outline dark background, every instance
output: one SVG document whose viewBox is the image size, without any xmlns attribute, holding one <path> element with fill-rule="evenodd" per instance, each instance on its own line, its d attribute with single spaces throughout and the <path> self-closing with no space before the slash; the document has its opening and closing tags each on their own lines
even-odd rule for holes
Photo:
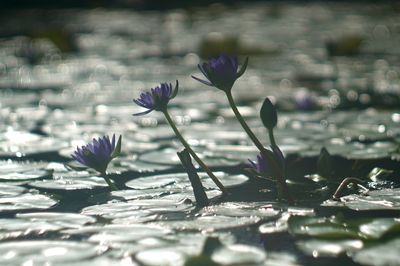
<svg viewBox="0 0 400 266">
<path fill-rule="evenodd" d="M 107 7 L 124 8 L 147 9 L 164 9 L 182 7 L 191 7 L 207 5 L 218 2 L 218 3 L 231 4 L 251 2 L 274 2 L 278 3 L 281 1 L 261 0 L 249 0 L 245 1 L 231 0 L 221 0 L 217 1 L 213 0 L 2 0 L 0 3 L 0 8 L 62 8 L 79 7 L 84 8 Z M 353 1 L 345 0 L 325 1 L 317 0 L 304 0 L 300 1 L 291 1 L 295 3 L 302 2 L 354 2 L 377 3 L 381 3 L 386 2 L 398 6 L 400 1 L 390 0 L 351 0 Z"/>
</svg>

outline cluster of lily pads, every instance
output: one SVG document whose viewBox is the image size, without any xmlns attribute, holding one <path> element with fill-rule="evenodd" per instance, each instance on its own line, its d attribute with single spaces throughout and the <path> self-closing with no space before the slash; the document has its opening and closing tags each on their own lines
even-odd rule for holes
<svg viewBox="0 0 400 266">
<path fill-rule="evenodd" d="M 198 65 L 198 67 L 206 79 L 201 79 L 193 75 L 192 78 L 208 86 L 214 87 L 224 92 L 231 108 L 240 124 L 259 151 L 255 161 L 249 159 L 249 172 L 256 176 L 271 179 L 277 184 L 278 199 L 286 199 L 290 204 L 292 200 L 286 184 L 285 175 L 285 160 L 283 154 L 280 149 L 275 140 L 273 131 L 277 124 L 277 113 L 276 109 L 268 97 L 264 101 L 260 111 L 260 117 L 268 133 L 270 142 L 270 148 L 265 148 L 256 136 L 243 118 L 236 105 L 231 91 L 235 81 L 245 73 L 248 63 L 248 57 L 239 69 L 238 57 L 223 54 L 217 57 Z M 133 114 L 135 116 L 139 116 L 147 114 L 153 111 L 157 111 L 161 112 L 188 154 L 193 158 L 225 195 L 228 192 L 222 183 L 210 169 L 193 150 L 177 128 L 168 111 L 168 102 L 177 96 L 179 88 L 179 83 L 177 79 L 174 88 L 171 83 L 162 83 L 158 86 L 148 91 L 141 93 L 139 98 L 132 100 L 138 105 L 146 109 L 145 111 Z M 108 135 L 101 138 L 95 139 L 91 143 L 76 149 L 71 156 L 78 162 L 99 172 L 113 191 L 118 189 L 111 179 L 108 177 L 106 172 L 109 162 L 120 155 L 122 138 L 120 135 L 117 141 L 114 134 L 111 139 Z M 202 190 L 201 182 L 192 182 L 193 190 L 196 191 Z"/>
</svg>

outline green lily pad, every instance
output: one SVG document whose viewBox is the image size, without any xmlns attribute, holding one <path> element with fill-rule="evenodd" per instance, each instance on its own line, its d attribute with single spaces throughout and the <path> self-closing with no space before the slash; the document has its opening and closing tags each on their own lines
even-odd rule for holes
<svg viewBox="0 0 400 266">
<path fill-rule="evenodd" d="M 262 220 L 258 217 L 234 217 L 218 215 L 219 216 L 207 216 L 195 217 L 195 218 L 176 221 L 167 221 L 155 222 L 155 224 L 158 224 L 164 227 L 170 228 L 175 230 L 186 231 L 211 231 L 233 228 L 237 227 L 254 225 L 260 222 Z"/>
<path fill-rule="evenodd" d="M 186 173 L 173 173 L 171 174 L 166 174 L 150 176 L 138 178 L 132 180 L 127 182 L 125 186 L 135 189 L 145 189 L 165 187 L 167 186 L 172 187 L 176 187 L 180 188 L 191 187 L 189 179 Z M 223 185 L 228 187 L 231 186 L 239 185 L 247 181 L 248 177 L 244 175 L 232 175 L 219 171 L 218 172 L 214 172 L 214 174 L 223 184 Z M 217 187 L 205 172 L 199 172 L 198 174 L 203 185 L 207 189 L 213 189 Z"/>
<path fill-rule="evenodd" d="M 26 220 L 21 219 L 9 218 L 4 218 L 0 220 L 0 239 L 3 240 L 16 238 L 23 237 L 29 235 L 41 235 L 46 233 L 50 231 L 57 231 L 63 228 L 57 225 L 52 224 L 44 221 L 38 221 L 34 222 Z"/>
<path fill-rule="evenodd" d="M 47 209 L 57 204 L 57 201 L 47 196 L 38 194 L 25 193 L 25 194 L 18 195 L 10 197 L 4 197 L 0 198 L 0 212 L 9 211 L 17 211 L 35 209 Z"/>
<path fill-rule="evenodd" d="M 67 146 L 67 142 L 54 138 L 40 136 L 38 135 L 21 131 L 8 131 L 0 134 L 0 156 L 5 157 L 23 157 L 29 155 L 37 155 L 39 154 L 58 151 L 58 150 Z"/>
<path fill-rule="evenodd" d="M 263 219 L 270 218 L 268 219 L 274 218 L 278 216 L 281 210 L 274 208 L 267 203 L 257 202 L 258 203 L 238 202 L 225 202 L 223 203 L 203 208 L 200 213 L 204 215 L 217 215 L 237 217 L 251 217 L 251 216 L 263 218 Z"/>
<path fill-rule="evenodd" d="M 354 194 L 345 196 L 340 198 L 340 201 L 328 200 L 323 203 L 322 206 L 337 207 L 343 207 L 359 211 L 384 210 L 389 210 L 396 211 L 400 210 L 400 197 L 398 196 L 400 192 L 400 188 L 393 189 L 385 189 L 373 191 L 369 191 L 367 194 L 363 195 Z"/>
<path fill-rule="evenodd" d="M 333 238 L 353 238 L 369 240 L 379 239 L 386 234 L 398 232 L 400 231 L 400 219 L 396 218 L 387 218 L 341 219 L 334 217 L 327 218 L 321 217 L 302 217 L 294 216 L 289 219 L 289 232 L 295 235 L 316 237 Z"/>
<path fill-rule="evenodd" d="M 16 196 L 21 194 L 27 190 L 23 187 L 15 185 L 9 184 L 0 183 L 0 197 Z"/>
<path fill-rule="evenodd" d="M 87 224 L 96 223 L 96 218 L 80 214 L 63 212 L 34 212 L 32 213 L 20 213 L 15 216 L 18 218 L 23 219 L 27 221 L 34 222 L 45 222 L 59 226 L 63 228 L 79 228 Z"/>
<path fill-rule="evenodd" d="M 363 265 L 380 266 L 389 266 L 400 265 L 400 252 L 399 254 L 400 246 L 400 239 L 397 238 L 392 240 L 381 243 L 377 243 L 369 246 L 355 253 L 352 257 L 354 261 Z"/>
<path fill-rule="evenodd" d="M 347 225 L 347 224 L 333 218 L 315 217 L 311 217 L 291 216 L 288 221 L 289 229 L 289 233 L 300 236 L 307 236 L 329 238 L 358 238 L 358 229 Z"/>
<path fill-rule="evenodd" d="M 340 255 L 344 254 L 348 252 L 353 252 L 362 248 L 364 243 L 360 240 L 355 239 L 339 240 L 332 240 L 314 239 L 309 240 L 299 241 L 295 243 L 299 249 L 306 254 L 310 256 L 317 257 L 336 257 Z"/>
<path fill-rule="evenodd" d="M 46 180 L 36 181 L 28 183 L 28 185 L 34 188 L 52 191 L 67 191 L 86 190 L 90 190 L 96 188 L 103 188 L 108 186 L 102 177 L 88 176 L 83 178 L 70 178 L 51 180 Z"/>
<path fill-rule="evenodd" d="M 148 163 L 153 163 L 161 165 L 169 165 L 171 166 L 176 165 L 180 165 L 180 161 L 177 155 L 178 149 L 166 148 L 160 150 L 148 152 L 143 154 L 139 156 L 139 160 Z M 208 153 L 207 154 L 207 150 L 203 150 L 199 151 L 195 150 L 196 154 L 204 161 L 204 163 L 210 167 L 226 165 L 234 165 L 238 163 L 227 158 L 221 157 Z M 193 163 L 196 167 L 197 165 L 196 161 L 193 160 Z"/>
<path fill-rule="evenodd" d="M 172 247 L 166 248 L 159 248 L 144 250 L 137 253 L 135 257 L 137 260 L 147 266 L 156 266 L 160 265 L 169 266 L 183 266 L 188 256 L 188 255 Z"/>
<path fill-rule="evenodd" d="M 290 217 L 294 215 L 299 216 L 308 216 L 312 217 L 316 215 L 313 209 L 309 208 L 290 207 L 287 211 L 280 214 L 280 216 L 277 220 L 264 223 L 259 226 L 259 232 L 262 234 L 269 234 L 273 233 L 286 232 L 288 229 L 288 221 Z"/>
<path fill-rule="evenodd" d="M 40 163 L 32 162 L 18 162 L 9 160 L 7 161 L 0 161 L 0 181 L 19 182 L 30 181 L 38 179 L 47 179 L 52 177 L 53 171 L 50 169 L 46 169 L 46 163 L 38 162 Z"/>
<path fill-rule="evenodd" d="M 150 237 L 160 237 L 172 233 L 172 231 L 168 229 L 156 225 L 144 224 L 109 224 L 105 225 L 96 225 L 86 226 L 81 228 L 75 229 L 69 229 L 63 230 L 63 233 L 71 235 L 79 235 L 83 234 L 90 235 L 89 240 L 91 242 L 101 243 L 105 243 L 110 245 L 120 243 L 127 243 Z"/>
<path fill-rule="evenodd" d="M 267 258 L 266 252 L 259 248 L 252 246 L 236 244 L 237 245 L 232 245 L 223 247 L 215 251 L 211 256 L 212 260 L 222 265 L 236 265 L 234 264 L 243 265 L 247 265 L 256 264 L 264 262 Z"/>
<path fill-rule="evenodd" d="M 385 235 L 386 235 L 390 233 L 400 232 L 400 218 L 375 218 L 373 219 L 369 219 L 364 222 L 361 223 L 359 227 L 359 231 L 361 235 L 365 238 L 370 239 L 378 239 Z"/>
<path fill-rule="evenodd" d="M 147 216 L 155 214 L 160 215 L 168 213 L 180 213 L 184 214 L 194 209 L 194 207 L 191 203 L 187 204 L 184 202 L 178 202 L 174 200 L 166 199 L 138 199 L 127 202 L 112 202 L 104 204 L 90 206 L 83 209 L 81 213 L 87 215 L 95 215 L 100 216 L 107 219 L 126 218 L 132 216 L 136 216 L 144 218 Z"/>
<path fill-rule="evenodd" d="M 37 241 L 20 241 L 0 243 L 0 260 L 7 265 L 23 265 L 29 263 L 32 265 L 56 264 L 61 265 L 62 263 L 77 262 L 88 258 L 92 258 L 104 252 L 106 248 L 93 245 L 89 243 L 69 241 L 61 241 L 39 240 Z"/>
</svg>

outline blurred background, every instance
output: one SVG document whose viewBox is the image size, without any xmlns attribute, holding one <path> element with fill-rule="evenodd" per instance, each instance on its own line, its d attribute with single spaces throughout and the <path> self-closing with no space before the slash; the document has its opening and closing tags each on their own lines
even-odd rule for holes
<svg viewBox="0 0 400 266">
<path fill-rule="evenodd" d="M 285 152 L 305 150 L 307 155 L 317 155 L 322 146 L 334 145 L 333 151 L 355 139 L 365 144 L 377 139 L 397 139 L 400 116 L 397 112 L 400 105 L 400 9 L 397 1 L 242 1 L 120 1 L 2 1 L 0 21 L 0 116 L 3 122 L 0 127 L 4 132 L 11 131 L 26 132 L 59 138 L 64 145 L 73 146 L 79 140 L 104 133 L 111 127 L 118 133 L 137 131 L 142 139 L 165 138 L 169 131 L 143 134 L 143 127 L 153 127 L 165 123 L 163 117 L 156 112 L 133 120 L 131 114 L 142 110 L 131 101 L 142 92 L 163 82 L 173 82 L 178 79 L 181 86 L 179 95 L 169 104 L 175 119 L 182 125 L 201 123 L 236 126 L 227 102 L 218 90 L 203 85 L 192 79 L 191 75 L 202 77 L 196 65 L 221 53 L 238 55 L 240 64 L 249 55 L 249 65 L 245 74 L 235 84 L 233 94 L 245 118 L 263 133 L 257 114 L 263 98 L 267 96 L 275 103 L 281 114 L 279 127 L 288 138 L 280 141 L 292 145 Z M 4 138 L 3 149 L 6 155 L 22 148 L 11 143 L 7 134 Z M 342 141 L 325 134 L 328 127 L 333 136 L 343 135 Z M 40 148 L 29 142 L 26 146 L 33 150 Z M 300 149 L 298 145 L 307 141 L 311 144 Z M 390 145 L 395 151 L 398 147 L 394 140 Z M 390 151 L 386 146 L 376 145 L 381 150 Z M 333 110 L 343 112 L 332 118 Z M 304 137 L 301 141 L 293 139 L 294 135 Z M 305 134 L 306 126 L 313 132 Z M 292 117 L 284 118 L 284 111 Z M 294 117 L 301 113 L 305 116 Z"/>
</svg>

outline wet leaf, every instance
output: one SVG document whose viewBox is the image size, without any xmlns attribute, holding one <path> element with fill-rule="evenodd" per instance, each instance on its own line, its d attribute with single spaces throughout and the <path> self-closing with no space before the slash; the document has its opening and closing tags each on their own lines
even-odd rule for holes
<svg viewBox="0 0 400 266">
<path fill-rule="evenodd" d="M 364 243 L 360 240 L 353 239 L 343 240 L 333 240 L 313 239 L 310 240 L 300 241 L 296 242 L 297 247 L 303 252 L 309 256 L 318 257 L 336 257 L 344 254 L 348 252 L 353 252 L 362 248 Z"/>
<path fill-rule="evenodd" d="M 363 265 L 383 266 L 387 266 L 398 265 L 400 260 L 400 256 L 399 252 L 400 248 L 400 239 L 398 238 L 383 243 L 379 243 L 373 244 L 359 251 L 354 254 L 353 259 L 356 263 L 359 263 Z"/>
<path fill-rule="evenodd" d="M 360 195 L 354 194 L 346 196 L 340 198 L 340 201 L 336 201 L 330 200 L 324 202 L 321 206 L 340 207 L 344 207 L 359 211 L 380 210 L 400 210 L 400 200 L 398 196 L 400 189 L 396 188 L 397 189 L 385 189 L 373 191 L 369 191 L 367 195 Z"/>
<path fill-rule="evenodd" d="M 224 247 L 219 249 L 211 255 L 212 260 L 222 265 L 231 265 L 238 264 L 247 265 L 261 263 L 266 260 L 267 256 L 264 250 L 254 247 L 245 245 L 241 245 L 237 244 L 238 245 L 233 245 Z"/>
<path fill-rule="evenodd" d="M 76 262 L 90 258 L 92 258 L 104 252 L 104 248 L 87 243 L 82 242 L 64 241 L 55 241 L 40 240 L 36 241 L 21 241 L 0 243 L 0 260 L 8 265 L 22 265 L 28 263 L 43 265 L 47 263 L 50 264 L 59 264 L 63 263 Z M 14 254 L 11 257 L 10 254 Z"/>
<path fill-rule="evenodd" d="M 325 238 L 358 238 L 358 228 L 350 227 L 345 223 L 341 221 L 331 218 L 309 217 L 293 216 L 290 217 L 288 222 L 289 228 L 289 232 L 292 234 L 302 236 L 322 237 Z"/>
<path fill-rule="evenodd" d="M 0 212 L 11 211 L 15 211 L 39 209 L 47 209 L 57 204 L 57 201 L 47 196 L 36 194 L 25 193 L 20 195 L 9 197 L 4 197 L 0 198 Z"/>
</svg>

